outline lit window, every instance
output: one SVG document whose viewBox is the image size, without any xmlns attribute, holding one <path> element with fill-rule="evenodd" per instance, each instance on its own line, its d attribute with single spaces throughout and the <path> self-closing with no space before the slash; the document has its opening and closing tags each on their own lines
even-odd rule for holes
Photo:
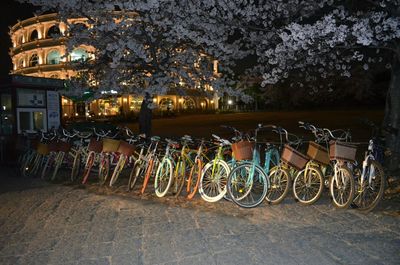
<svg viewBox="0 0 400 265">
<path fill-rule="evenodd" d="M 60 62 L 60 53 L 58 51 L 54 50 L 54 51 L 49 52 L 47 56 L 47 64 L 59 64 Z"/>
<path fill-rule="evenodd" d="M 89 57 L 87 52 L 83 49 L 79 48 L 80 49 L 75 49 L 71 54 L 71 61 L 84 61 L 88 59 L 88 57 Z"/>
<path fill-rule="evenodd" d="M 38 65 L 39 59 L 37 54 L 33 54 L 30 58 L 29 62 L 29 66 L 34 66 Z"/>
</svg>

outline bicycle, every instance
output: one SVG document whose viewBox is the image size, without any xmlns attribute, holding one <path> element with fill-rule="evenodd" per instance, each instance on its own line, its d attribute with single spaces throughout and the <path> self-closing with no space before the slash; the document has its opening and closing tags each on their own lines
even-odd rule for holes
<svg viewBox="0 0 400 265">
<path fill-rule="evenodd" d="M 382 198 L 384 192 L 386 179 L 382 165 L 384 155 L 383 153 L 383 149 L 379 144 L 379 136 L 382 131 L 391 134 L 395 135 L 398 133 L 396 129 L 389 127 L 380 128 L 370 121 L 366 120 L 365 123 L 372 128 L 372 136 L 368 143 L 368 147 L 364 154 L 364 158 L 360 168 L 355 165 L 354 174 L 356 178 L 356 193 L 351 207 L 366 212 L 370 212 L 376 207 Z"/>
<path fill-rule="evenodd" d="M 214 159 L 207 163 L 202 170 L 199 186 L 199 192 L 203 200 L 210 202 L 216 202 L 223 198 L 227 192 L 227 188 L 226 186 L 228 177 L 230 172 L 230 168 L 228 164 L 224 158 L 224 153 L 228 147 L 230 149 L 231 143 L 227 140 L 223 139 L 213 133 L 212 137 L 213 137 L 218 148 L 215 155 Z"/>
<path fill-rule="evenodd" d="M 355 161 L 355 147 L 342 143 L 350 139 L 350 133 L 343 130 L 331 130 L 324 128 L 319 128 L 306 122 L 299 122 L 301 128 L 312 131 L 316 138 L 316 142 L 309 142 L 307 154 L 311 160 L 307 163 L 306 168 L 304 172 L 299 172 L 293 182 L 293 191 L 296 199 L 303 204 L 311 204 L 318 200 L 322 193 L 326 176 L 333 205 L 338 208 L 348 208 L 352 201 L 354 194 L 354 179 L 352 174 L 347 166 L 349 161 Z M 311 168 L 318 174 L 311 175 L 307 175 L 307 170 Z M 327 149 L 317 143 L 325 142 L 327 146 L 329 143 L 329 156 Z M 330 165 L 333 176 L 327 176 L 327 169 Z M 340 136 L 333 136 L 334 133 L 340 133 Z M 330 143 L 330 139 L 335 141 Z"/>
<path fill-rule="evenodd" d="M 228 177 L 227 186 L 229 197 L 235 203 L 241 207 L 248 208 L 252 208 L 258 206 L 265 198 L 270 185 L 268 176 L 260 164 L 260 156 L 257 144 L 257 135 L 259 130 L 272 127 L 271 125 L 263 126 L 260 123 L 255 130 L 254 142 L 240 140 L 240 141 L 232 144 L 232 149 L 235 160 L 240 162 L 231 171 Z"/>
</svg>

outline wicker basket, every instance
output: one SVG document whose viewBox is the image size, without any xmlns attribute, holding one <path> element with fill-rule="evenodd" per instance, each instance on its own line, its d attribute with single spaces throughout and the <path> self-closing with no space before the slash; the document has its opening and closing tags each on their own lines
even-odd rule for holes
<svg viewBox="0 0 400 265">
<path fill-rule="evenodd" d="M 89 143 L 88 148 L 89 151 L 94 151 L 92 152 L 98 153 L 102 152 L 103 148 L 103 144 L 101 140 L 99 141 L 94 138 L 91 138 Z"/>
<path fill-rule="evenodd" d="M 124 155 L 128 156 L 128 157 L 132 155 L 135 149 L 136 148 L 132 145 L 124 141 L 121 141 L 118 149 L 117 152 Z"/>
<path fill-rule="evenodd" d="M 71 144 L 63 141 L 61 141 L 57 143 L 58 147 L 58 151 L 64 152 L 65 153 L 69 152 L 69 151 L 71 148 Z"/>
<path fill-rule="evenodd" d="M 254 142 L 246 141 L 242 141 L 232 144 L 232 149 L 234 158 L 238 161 L 243 160 L 251 160 L 253 156 Z"/>
<path fill-rule="evenodd" d="M 50 152 L 58 152 L 59 150 L 59 146 L 57 141 L 51 141 L 50 143 L 49 141 L 48 148 Z"/>
<path fill-rule="evenodd" d="M 351 161 L 355 161 L 356 154 L 356 150 L 357 150 L 356 146 L 346 143 L 335 141 L 331 141 L 330 144 L 330 149 L 329 151 L 331 160 L 340 160 Z"/>
<path fill-rule="evenodd" d="M 326 148 L 314 142 L 310 141 L 309 144 L 307 152 L 307 156 L 313 160 L 325 165 L 328 165 L 330 161 L 328 152 Z"/>
<path fill-rule="evenodd" d="M 296 150 L 288 145 L 285 145 L 282 154 L 281 158 L 283 162 L 284 162 L 298 170 L 299 170 L 303 169 L 309 160 L 309 158 L 305 155 Z"/>
<path fill-rule="evenodd" d="M 38 143 L 37 149 L 36 147 L 37 153 L 39 153 L 41 155 L 48 155 L 50 153 L 49 149 L 49 145 L 47 144 L 42 143 Z"/>
<path fill-rule="evenodd" d="M 107 139 L 103 139 L 103 143 L 102 152 L 116 152 L 118 149 L 121 141 L 113 139 L 109 139 L 105 138 Z"/>
</svg>

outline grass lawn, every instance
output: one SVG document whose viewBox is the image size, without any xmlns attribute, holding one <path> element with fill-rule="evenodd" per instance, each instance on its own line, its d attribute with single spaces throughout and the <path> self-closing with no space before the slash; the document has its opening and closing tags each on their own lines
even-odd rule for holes
<svg viewBox="0 0 400 265">
<path fill-rule="evenodd" d="M 298 121 L 306 121 L 321 127 L 332 129 L 350 129 L 354 141 L 367 141 L 371 133 L 368 127 L 362 124 L 358 120 L 362 117 L 367 118 L 379 124 L 380 124 L 383 118 L 383 110 L 330 110 L 315 111 L 283 111 L 255 112 L 224 114 L 209 114 L 185 115 L 172 118 L 157 119 L 153 119 L 153 134 L 165 137 L 178 137 L 187 134 L 196 137 L 201 137 L 210 138 L 212 133 L 225 137 L 230 137 L 231 133 L 219 125 L 229 125 L 245 131 L 254 129 L 258 123 L 279 125 L 293 133 L 308 138 L 312 138 L 310 133 L 298 127 Z M 138 132 L 138 123 L 128 123 L 127 126 L 131 128 L 134 132 Z"/>
</svg>

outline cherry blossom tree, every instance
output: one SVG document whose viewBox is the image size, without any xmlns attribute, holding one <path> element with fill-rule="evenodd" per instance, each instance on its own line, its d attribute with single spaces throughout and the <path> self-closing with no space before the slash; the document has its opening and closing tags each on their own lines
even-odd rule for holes
<svg viewBox="0 0 400 265">
<path fill-rule="evenodd" d="M 213 82 L 213 86 L 221 93 L 229 91 L 238 95 L 243 93 L 228 87 L 239 87 L 227 81 L 234 76 L 236 67 L 247 68 L 247 76 L 252 76 L 256 79 L 262 76 L 265 87 L 289 80 L 296 80 L 291 87 L 308 87 L 311 93 L 317 94 L 324 88 L 335 98 L 335 92 L 329 81 L 337 76 L 352 78 L 353 67 L 362 68 L 368 72 L 373 64 L 391 70 L 391 80 L 387 95 L 384 123 L 400 130 L 400 0 L 198 0 L 116 0 L 71 0 L 67 1 L 55 0 L 20 0 L 57 11 L 64 19 L 73 16 L 86 17 L 90 26 L 90 30 L 73 33 L 69 43 L 71 47 L 84 42 L 99 48 L 96 55 L 96 70 L 100 73 L 96 77 L 113 82 L 113 87 L 134 86 L 146 82 L 149 87 L 161 92 L 165 87 L 182 82 L 182 78 L 188 83 L 195 83 L 195 77 L 202 81 Z M 205 54 L 207 58 L 217 59 L 223 76 L 214 80 L 211 73 L 194 66 L 199 54 Z M 400 135 L 387 135 L 388 145 L 396 152 L 400 153 Z"/>
</svg>

